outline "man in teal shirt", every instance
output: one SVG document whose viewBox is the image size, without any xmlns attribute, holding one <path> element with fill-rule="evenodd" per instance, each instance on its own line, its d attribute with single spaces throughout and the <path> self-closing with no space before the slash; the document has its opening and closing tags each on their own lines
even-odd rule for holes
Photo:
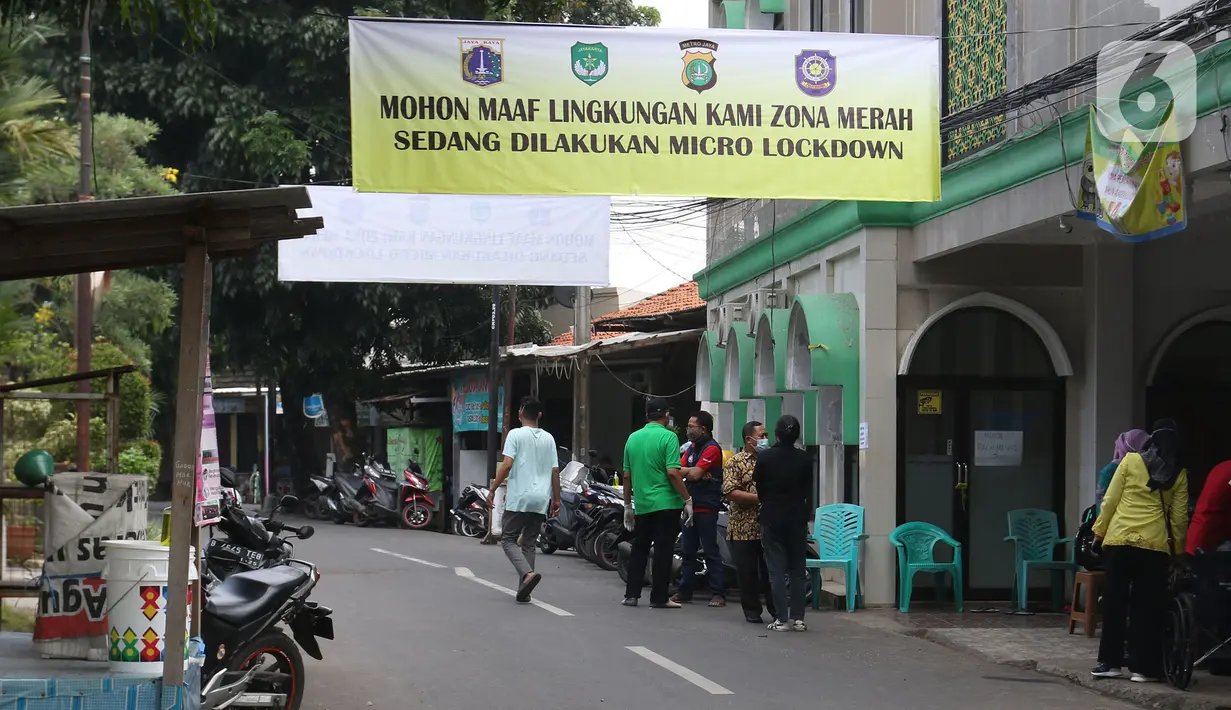
<svg viewBox="0 0 1231 710">
<path fill-rule="evenodd" d="M 668 595 L 675 542 L 680 532 L 681 517 L 689 525 L 692 517 L 692 503 L 680 472 L 680 442 L 677 434 L 669 427 L 671 406 L 664 398 L 650 398 L 646 406 L 647 425 L 628 437 L 625 448 L 623 469 L 624 515 L 625 528 L 635 533 L 629 564 L 624 606 L 636 606 L 643 590 L 645 570 L 652 546 L 654 550 L 650 602 L 652 608 L 680 609 L 680 604 L 670 601 Z"/>
<path fill-rule="evenodd" d="M 520 427 L 510 430 L 505 443 L 503 460 L 498 469 L 488 502 L 489 506 L 493 504 L 495 491 L 507 480 L 501 540 L 502 548 L 519 575 L 516 601 L 523 603 L 529 602 L 531 593 L 542 577 L 534 569 L 535 549 L 542 526 L 548 514 L 556 515 L 560 504 L 560 486 L 557 450 L 553 436 L 538 426 L 543 409 L 537 398 L 525 397 L 519 409 Z"/>
</svg>

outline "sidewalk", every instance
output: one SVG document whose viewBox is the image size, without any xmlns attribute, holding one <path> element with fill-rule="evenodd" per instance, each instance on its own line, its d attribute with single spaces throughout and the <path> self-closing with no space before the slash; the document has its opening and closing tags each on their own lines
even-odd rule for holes
<svg viewBox="0 0 1231 710">
<path fill-rule="evenodd" d="M 867 609 L 843 616 L 850 621 L 874 628 L 924 639 L 981 657 L 994 663 L 1019 667 L 1062 678 L 1098 693 L 1148 707 L 1166 710 L 1231 710 L 1231 677 L 1217 677 L 1198 670 L 1188 691 L 1179 691 L 1165 684 L 1142 684 L 1116 679 L 1095 679 L 1088 674 L 1097 656 L 1098 638 L 1087 638 L 1079 627 L 1072 636 L 1067 633 L 1067 615 L 1041 613 L 1031 616 L 1013 616 L 1002 612 L 981 614 L 932 611 L 925 608 L 905 614 L 889 609 Z"/>
</svg>

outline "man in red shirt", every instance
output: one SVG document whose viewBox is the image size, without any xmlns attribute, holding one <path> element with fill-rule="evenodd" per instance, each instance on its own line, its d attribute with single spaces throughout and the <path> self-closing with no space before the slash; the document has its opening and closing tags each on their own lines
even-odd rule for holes
<svg viewBox="0 0 1231 710">
<path fill-rule="evenodd" d="M 698 568 L 698 551 L 703 552 L 706 564 L 708 585 L 711 593 L 710 607 L 725 607 L 725 590 L 723 576 L 723 563 L 719 547 L 717 522 L 722 503 L 722 471 L 723 453 L 721 447 L 713 438 L 714 421 L 711 414 L 703 410 L 696 413 L 688 422 L 688 441 L 681 455 L 681 473 L 694 504 L 693 524 L 684 526 L 682 534 L 683 560 L 682 577 L 679 590 L 672 600 L 678 603 L 691 602 Z"/>
</svg>

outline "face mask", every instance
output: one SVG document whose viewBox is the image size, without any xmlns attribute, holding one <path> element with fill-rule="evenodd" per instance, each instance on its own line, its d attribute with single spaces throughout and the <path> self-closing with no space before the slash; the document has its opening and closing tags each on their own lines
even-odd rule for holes
<svg viewBox="0 0 1231 710">
<path fill-rule="evenodd" d="M 702 432 L 698 429 L 693 427 L 687 427 L 687 435 L 690 440 L 694 440 L 699 438 Z"/>
<path fill-rule="evenodd" d="M 762 438 L 757 441 L 757 449 L 769 449 L 770 445 L 768 438 Z"/>
</svg>

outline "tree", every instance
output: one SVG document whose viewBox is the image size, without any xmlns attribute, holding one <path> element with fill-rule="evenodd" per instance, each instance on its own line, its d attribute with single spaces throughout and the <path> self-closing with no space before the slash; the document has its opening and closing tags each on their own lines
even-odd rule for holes
<svg viewBox="0 0 1231 710">
<path fill-rule="evenodd" d="M 0 24 L 0 204 L 12 204 L 22 185 L 22 180 L 28 168 L 71 155 L 71 136 L 65 125 L 48 117 L 47 112 L 54 107 L 62 106 L 64 101 L 48 81 L 27 73 L 25 54 L 51 34 L 48 28 L 29 21 L 14 19 Z"/>
</svg>

